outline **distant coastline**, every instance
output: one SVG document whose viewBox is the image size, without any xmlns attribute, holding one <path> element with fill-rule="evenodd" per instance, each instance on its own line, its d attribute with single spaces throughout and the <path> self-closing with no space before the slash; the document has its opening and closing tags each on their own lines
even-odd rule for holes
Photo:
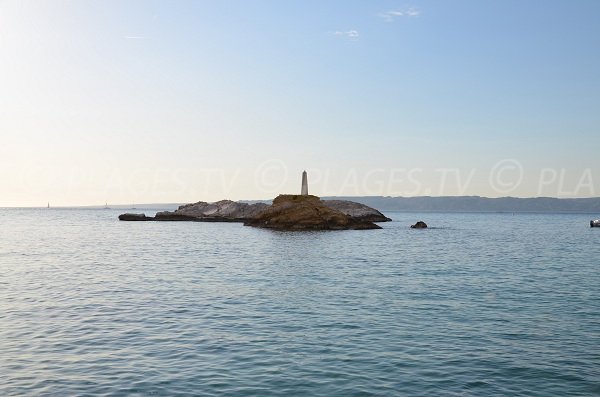
<svg viewBox="0 0 600 397">
<path fill-rule="evenodd" d="M 433 197 L 427 196 L 407 197 L 363 196 L 361 197 L 352 197 L 353 201 L 367 205 L 382 211 L 417 212 L 473 212 L 496 213 L 600 213 L 600 197 L 586 198 L 557 198 L 545 197 L 525 198 L 509 197 L 491 198 L 476 196 L 445 196 Z M 325 197 L 322 199 L 349 199 L 345 197 Z"/>
<path fill-rule="evenodd" d="M 511 213 L 600 213 L 600 197 L 584 198 L 558 198 L 546 197 L 524 198 L 510 197 L 492 198 L 476 196 L 442 196 L 436 197 L 428 196 L 406 197 L 376 196 L 325 196 L 322 200 L 348 200 L 367 205 L 382 211 L 411 212 L 458 212 Z M 186 203 L 149 203 L 134 205 L 138 209 L 174 209 Z M 105 205 L 96 205 L 94 206 L 57 206 L 52 208 L 104 209 Z M 132 209 L 132 204 L 111 204 L 110 209 Z M 246 203 L 254 203 L 261 202 L 270 204 L 272 200 L 237 200 Z M 4 207 L 8 208 L 19 208 L 17 207 Z"/>
</svg>

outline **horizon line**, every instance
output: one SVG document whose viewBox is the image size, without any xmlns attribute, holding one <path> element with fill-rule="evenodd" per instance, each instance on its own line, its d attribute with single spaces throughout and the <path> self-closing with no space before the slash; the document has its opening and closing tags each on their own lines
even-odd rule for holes
<svg viewBox="0 0 600 397">
<path fill-rule="evenodd" d="M 328 195 L 317 197 L 324 198 L 383 198 L 390 199 L 399 198 L 406 199 L 429 198 L 477 198 L 494 200 L 499 199 L 517 199 L 521 200 L 540 199 L 567 200 L 585 200 L 600 199 L 600 196 L 580 197 L 564 197 L 542 196 L 531 196 L 527 197 L 509 196 L 490 197 L 475 195 L 454 195 L 432 196 L 428 195 L 412 196 L 369 195 Z M 14 206 L 0 206 L 0 210 L 9 208 L 18 209 L 57 208 L 104 208 L 112 206 L 121 207 L 133 206 L 129 208 L 148 206 L 165 206 L 180 205 L 199 202 L 204 200 L 188 202 L 183 201 L 177 202 L 130 203 L 126 203 L 108 204 L 108 201 L 103 204 L 83 204 L 63 205 L 49 206 L 50 202 L 45 205 L 37 206 L 22 206 L 18 205 Z M 230 200 L 236 202 L 252 202 L 271 201 L 274 199 L 270 198 L 268 199 L 248 199 Z M 229 199 L 223 199 L 219 200 L 205 202 L 212 203 Z"/>
</svg>

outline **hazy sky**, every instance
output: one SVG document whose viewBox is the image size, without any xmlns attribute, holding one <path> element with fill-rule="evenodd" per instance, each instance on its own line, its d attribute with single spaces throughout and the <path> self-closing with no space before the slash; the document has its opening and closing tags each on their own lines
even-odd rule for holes
<svg viewBox="0 0 600 397">
<path fill-rule="evenodd" d="M 270 198 L 281 192 L 299 192 L 302 169 L 308 170 L 310 192 L 319 195 L 381 195 L 600 196 L 600 1 L 250 1 L 0 1 L 0 206 L 74 205 Z"/>
</svg>

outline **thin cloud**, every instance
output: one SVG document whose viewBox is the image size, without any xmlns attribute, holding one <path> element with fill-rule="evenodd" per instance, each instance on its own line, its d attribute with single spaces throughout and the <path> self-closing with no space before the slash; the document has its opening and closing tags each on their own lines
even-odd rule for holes
<svg viewBox="0 0 600 397">
<path fill-rule="evenodd" d="M 359 37 L 359 32 L 355 30 L 351 30 L 347 31 L 337 31 L 331 32 L 334 36 L 352 38 L 350 39 L 355 39 Z"/>
<path fill-rule="evenodd" d="M 420 15 L 420 11 L 413 7 L 404 9 L 392 10 L 383 13 L 377 14 L 387 22 L 393 22 L 395 19 L 404 17 L 405 18 L 416 17 Z"/>
</svg>

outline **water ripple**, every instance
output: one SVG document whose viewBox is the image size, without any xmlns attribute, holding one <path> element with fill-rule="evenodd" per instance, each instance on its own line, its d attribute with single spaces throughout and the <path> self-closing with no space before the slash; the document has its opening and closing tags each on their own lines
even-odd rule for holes
<svg viewBox="0 0 600 397">
<path fill-rule="evenodd" d="M 587 215 L 391 214 L 395 219 L 378 233 L 350 232 L 314 233 L 275 233 L 234 224 L 172 223 L 119 223 L 113 211 L 75 210 L 0 210 L 0 396 L 74 395 L 125 396 L 416 396 L 595 396 L 600 395 L 600 276 L 595 259 L 600 257 L 600 234 L 589 230 Z M 425 219 L 435 227 L 422 233 L 407 228 L 416 219 Z"/>
</svg>

